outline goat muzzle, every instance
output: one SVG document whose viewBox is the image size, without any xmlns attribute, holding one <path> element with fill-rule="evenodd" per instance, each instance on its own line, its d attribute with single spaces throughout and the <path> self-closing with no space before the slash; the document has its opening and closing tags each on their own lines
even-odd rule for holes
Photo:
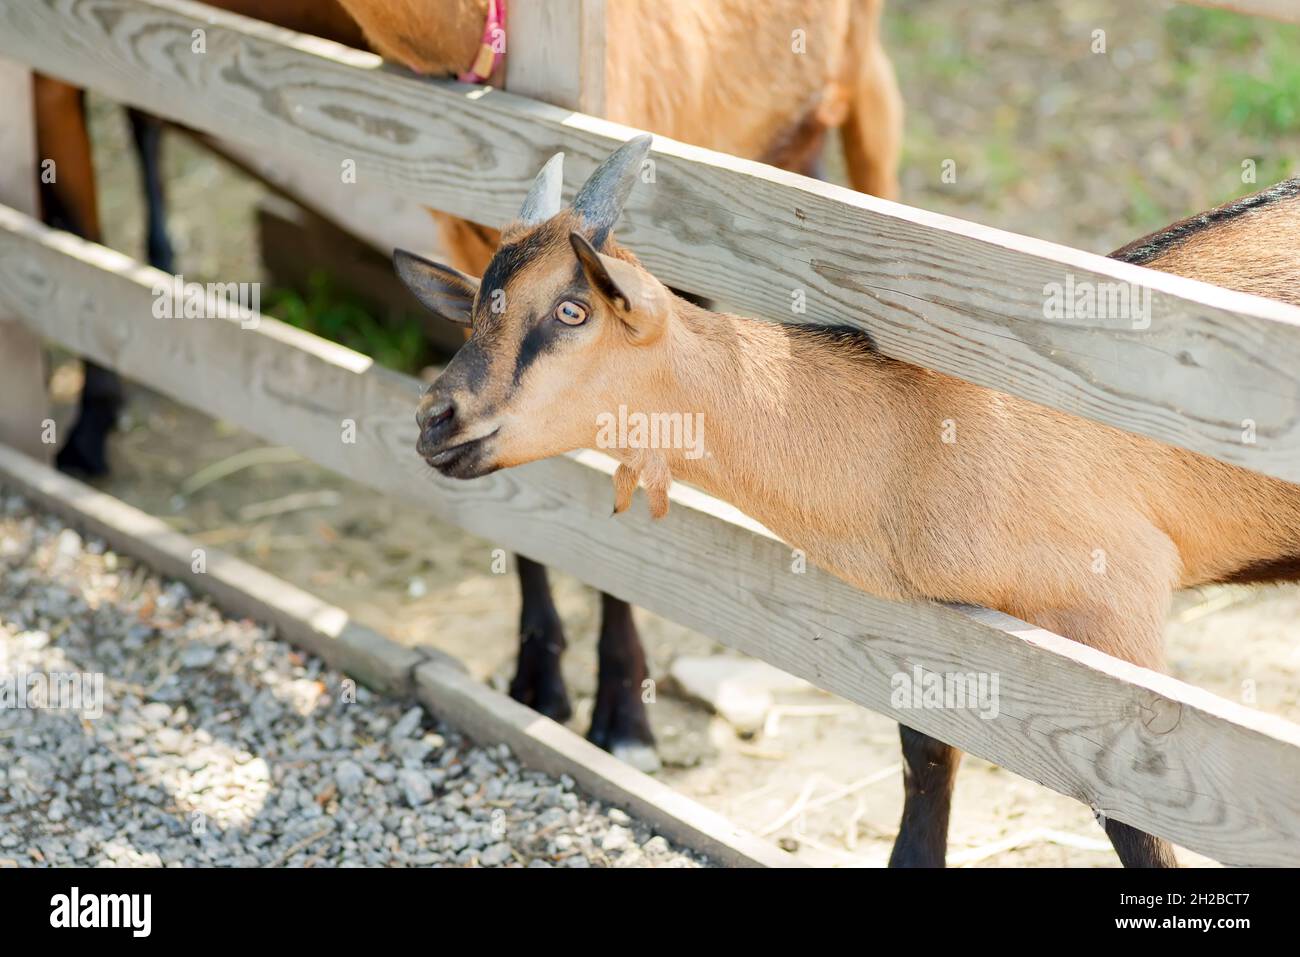
<svg viewBox="0 0 1300 957">
<path fill-rule="evenodd" d="M 436 454 L 452 437 L 459 426 L 456 414 L 456 406 L 453 400 L 433 395 L 426 395 L 421 401 L 416 413 L 416 421 L 421 430 L 416 450 L 427 459 Z"/>
<path fill-rule="evenodd" d="M 494 465 L 484 463 L 486 450 L 490 440 L 498 433 L 496 429 L 476 438 L 466 438 L 464 423 L 454 400 L 430 393 L 424 396 L 417 410 L 416 420 L 421 432 L 415 449 L 428 465 L 448 477 L 465 479 L 478 477 L 496 470 Z"/>
</svg>

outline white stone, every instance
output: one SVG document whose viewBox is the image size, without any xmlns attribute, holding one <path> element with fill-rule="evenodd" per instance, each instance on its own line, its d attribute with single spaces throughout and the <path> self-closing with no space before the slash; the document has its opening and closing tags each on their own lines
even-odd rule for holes
<svg viewBox="0 0 1300 957">
<path fill-rule="evenodd" d="M 671 677 L 684 694 L 707 705 L 739 732 L 750 733 L 761 728 L 768 712 L 774 703 L 774 691 L 803 691 L 811 688 L 808 683 L 760 661 L 744 658 L 725 656 L 698 657 L 682 656 L 674 661 L 670 670 Z"/>
<path fill-rule="evenodd" d="M 604 837 L 601 844 L 603 850 L 610 852 L 622 850 L 633 844 L 631 830 L 619 825 L 612 825 Z"/>
</svg>

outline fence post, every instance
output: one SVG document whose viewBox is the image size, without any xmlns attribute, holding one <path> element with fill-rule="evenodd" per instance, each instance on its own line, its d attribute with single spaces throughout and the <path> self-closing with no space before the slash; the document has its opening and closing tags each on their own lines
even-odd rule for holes
<svg viewBox="0 0 1300 957">
<path fill-rule="evenodd" d="M 49 415 L 44 352 L 40 339 L 17 318 L 0 313 L 0 440 L 43 462 L 51 462 L 55 445 L 42 442 L 43 424 Z M 37 158 L 32 73 L 26 66 L 0 58 L 0 202 L 29 215 L 37 215 Z"/>
<path fill-rule="evenodd" d="M 506 88 L 511 92 L 591 115 L 603 116 L 605 109 L 606 15 L 605 0 L 548 0 L 544 3 L 535 2 L 511 4 L 508 16 L 509 45 L 506 63 Z"/>
</svg>

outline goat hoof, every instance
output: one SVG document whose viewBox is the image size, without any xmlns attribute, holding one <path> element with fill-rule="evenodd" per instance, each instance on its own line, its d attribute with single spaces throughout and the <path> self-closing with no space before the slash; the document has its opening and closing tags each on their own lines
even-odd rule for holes
<svg viewBox="0 0 1300 957">
<path fill-rule="evenodd" d="M 603 696 L 598 693 L 596 706 L 587 738 L 592 743 L 633 767 L 647 773 L 658 771 L 662 765 L 656 751 L 655 740 L 639 698 L 624 696 Z"/>
<path fill-rule="evenodd" d="M 546 679 L 531 684 L 518 673 L 510 686 L 509 695 L 515 700 L 526 705 L 541 714 L 561 724 L 566 722 L 572 717 L 572 710 L 562 678 L 557 675 L 554 679 Z"/>
<path fill-rule="evenodd" d="M 609 750 L 614 757 L 638 770 L 648 774 L 654 773 L 660 770 L 662 765 L 653 743 L 648 745 L 640 742 L 624 742 L 612 746 Z"/>
<path fill-rule="evenodd" d="M 172 275 L 175 273 L 175 255 L 174 250 L 169 241 L 163 240 L 156 240 L 151 237 L 148 243 L 147 256 L 150 265 Z"/>
<path fill-rule="evenodd" d="M 537 688 L 523 688 L 516 679 L 510 690 L 511 697 L 527 705 L 539 713 L 561 724 L 567 722 L 572 716 L 572 709 L 562 681 L 544 682 Z"/>
<path fill-rule="evenodd" d="M 75 428 L 63 448 L 56 454 L 56 464 L 59 470 L 67 474 L 98 478 L 105 476 L 110 472 L 108 463 L 104 438 L 98 438 Z"/>
</svg>

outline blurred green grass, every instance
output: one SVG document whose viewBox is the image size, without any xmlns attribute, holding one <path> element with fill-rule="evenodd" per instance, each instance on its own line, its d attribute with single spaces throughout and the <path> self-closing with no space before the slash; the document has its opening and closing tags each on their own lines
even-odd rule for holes
<svg viewBox="0 0 1300 957">
<path fill-rule="evenodd" d="M 976 6 L 946 0 L 891 0 L 886 9 L 886 45 L 896 66 L 907 109 L 903 165 L 904 202 L 1100 252 L 1180 218 L 1300 173 L 1300 26 L 1183 4 L 1136 5 L 1122 0 L 1078 0 L 1065 4 L 989 0 Z M 944 183 L 938 173 L 946 159 L 957 164 L 957 183 Z M 1255 181 L 1242 178 L 1245 160 L 1254 161 Z M 1099 56 L 1093 47 L 1102 30 L 1106 50 Z"/>
<path fill-rule="evenodd" d="M 1300 127 L 1300 26 L 1242 16 L 1218 10 L 1183 7 L 1172 10 L 1167 19 L 1168 51 L 1186 75 L 1199 67 L 1187 54 L 1188 49 L 1210 46 L 1237 54 L 1254 65 L 1246 70 L 1239 64 L 1224 65 L 1216 101 L 1216 120 L 1230 127 L 1245 129 L 1263 134 L 1284 136 Z"/>
<path fill-rule="evenodd" d="M 267 314 L 310 333 L 329 339 L 372 358 L 379 364 L 398 371 L 414 375 L 435 361 L 436 356 L 429 344 L 421 320 L 408 314 L 395 314 L 379 319 L 367 305 L 337 288 L 333 279 L 322 270 L 311 273 L 306 291 L 278 288 L 267 291 Z"/>
</svg>

